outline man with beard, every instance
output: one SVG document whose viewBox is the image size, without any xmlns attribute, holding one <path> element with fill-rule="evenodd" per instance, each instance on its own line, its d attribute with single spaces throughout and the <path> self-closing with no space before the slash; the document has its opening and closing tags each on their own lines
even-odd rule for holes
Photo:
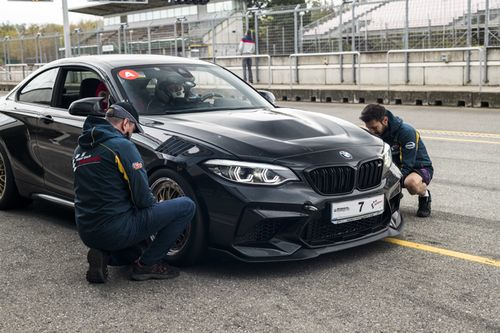
<svg viewBox="0 0 500 333">
<path fill-rule="evenodd" d="M 422 217 L 428 217 L 431 212 L 431 195 L 428 189 L 428 186 L 433 176 L 433 166 L 424 144 L 419 133 L 411 125 L 404 123 L 402 119 L 394 115 L 382 105 L 374 104 L 369 104 L 362 111 L 360 118 L 365 124 L 366 128 L 373 134 L 379 137 L 390 146 L 392 150 L 393 160 L 400 169 L 402 173 L 402 183 L 411 195 L 419 195 L 419 203 L 417 216 Z"/>
</svg>

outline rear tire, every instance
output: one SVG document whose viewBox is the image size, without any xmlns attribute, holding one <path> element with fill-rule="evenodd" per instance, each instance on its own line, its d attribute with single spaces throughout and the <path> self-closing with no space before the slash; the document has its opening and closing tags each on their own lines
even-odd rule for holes
<svg viewBox="0 0 500 333">
<path fill-rule="evenodd" d="M 5 210 L 17 207 L 22 203 L 26 202 L 26 199 L 21 197 L 18 192 L 13 175 L 9 160 L 7 154 L 1 144 L 0 147 L 0 210 Z"/>
<path fill-rule="evenodd" d="M 192 265 L 201 261 L 205 252 L 207 239 L 206 234 L 206 226 L 203 220 L 203 215 L 193 190 L 189 183 L 179 174 L 169 169 L 161 169 L 153 173 L 150 178 L 151 187 L 153 194 L 158 201 L 169 200 L 177 197 L 186 196 L 193 200 L 196 205 L 196 213 L 190 225 L 178 239 L 168 253 L 166 258 L 168 262 L 175 265 L 186 266 Z"/>
</svg>

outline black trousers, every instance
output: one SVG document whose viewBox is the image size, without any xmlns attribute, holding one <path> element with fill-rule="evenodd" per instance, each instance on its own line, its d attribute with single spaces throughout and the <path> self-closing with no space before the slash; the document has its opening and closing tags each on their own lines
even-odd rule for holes
<svg viewBox="0 0 500 333">
<path fill-rule="evenodd" d="M 252 68 L 251 70 L 252 64 L 252 58 L 243 58 L 242 60 L 243 74 L 243 78 L 246 82 L 247 81 L 247 77 L 250 83 L 253 83 Z"/>
</svg>

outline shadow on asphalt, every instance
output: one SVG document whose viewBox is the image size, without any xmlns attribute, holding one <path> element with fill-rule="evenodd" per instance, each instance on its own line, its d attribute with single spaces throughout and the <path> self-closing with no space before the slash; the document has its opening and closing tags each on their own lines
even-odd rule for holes
<svg viewBox="0 0 500 333">
<path fill-rule="evenodd" d="M 74 216 L 74 210 L 71 208 L 59 205 L 48 201 L 42 200 L 37 199 L 27 206 L 19 208 L 8 211 L 17 214 L 15 215 L 28 216 L 36 216 L 36 218 L 42 220 L 47 223 L 52 223 L 62 227 L 68 228 L 76 230 L 76 226 Z"/>
<path fill-rule="evenodd" d="M 380 241 L 365 245 L 332 253 L 322 255 L 316 258 L 297 261 L 264 263 L 245 263 L 232 258 L 212 255 L 199 265 L 182 269 L 187 272 L 202 276 L 232 279 L 236 278 L 241 279 L 252 279 L 265 276 L 266 278 L 273 277 L 277 278 L 295 276 L 293 275 L 302 276 L 306 273 L 309 274 L 314 274 L 326 268 L 330 270 L 333 269 L 351 265 L 353 261 L 358 261 L 369 262 L 371 258 L 380 256 L 394 248 L 390 244 Z"/>
</svg>

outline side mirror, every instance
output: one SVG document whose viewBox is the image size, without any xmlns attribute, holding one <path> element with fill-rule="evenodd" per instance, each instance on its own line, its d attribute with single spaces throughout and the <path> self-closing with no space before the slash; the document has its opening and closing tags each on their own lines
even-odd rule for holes
<svg viewBox="0 0 500 333">
<path fill-rule="evenodd" d="M 101 102 L 106 98 L 103 97 L 90 97 L 86 98 L 80 99 L 71 103 L 69 107 L 69 112 L 71 115 L 82 116 L 96 116 L 105 117 L 105 110 L 103 110 L 101 106 Z"/>
<path fill-rule="evenodd" d="M 268 101 L 272 104 L 274 105 L 276 101 L 276 99 L 273 93 L 269 91 L 263 90 L 258 90 L 258 93 L 262 96 Z"/>
</svg>

